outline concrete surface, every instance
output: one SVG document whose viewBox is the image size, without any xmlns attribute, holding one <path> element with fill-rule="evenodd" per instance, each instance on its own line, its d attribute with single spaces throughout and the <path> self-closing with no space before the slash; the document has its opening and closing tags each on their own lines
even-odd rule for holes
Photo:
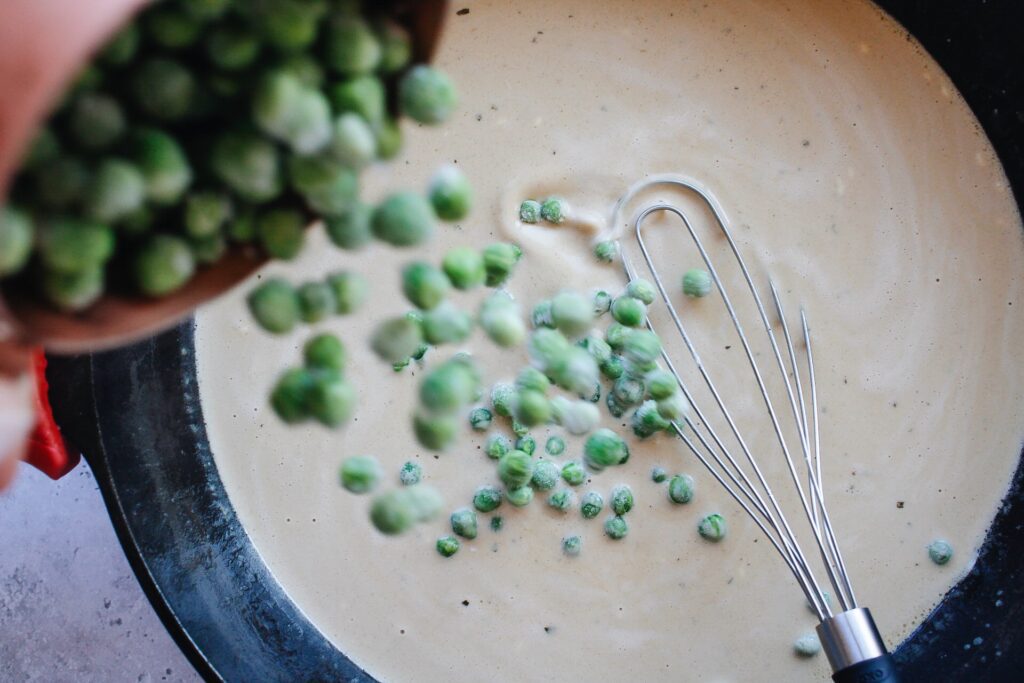
<svg viewBox="0 0 1024 683">
<path fill-rule="evenodd" d="M 55 683 L 96 681 L 154 683 L 163 681 L 192 682 L 200 679 L 168 635 L 138 585 L 117 540 L 91 472 L 84 463 L 57 483 L 23 465 L 10 491 L 0 495 L 0 680 L 4 683 L 38 682 Z"/>
</svg>

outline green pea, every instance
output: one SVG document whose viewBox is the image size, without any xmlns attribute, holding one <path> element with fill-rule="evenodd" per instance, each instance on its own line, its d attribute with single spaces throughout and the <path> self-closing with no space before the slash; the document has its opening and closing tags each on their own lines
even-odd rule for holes
<svg viewBox="0 0 1024 683">
<path fill-rule="evenodd" d="M 185 231 L 191 237 L 198 239 L 209 237 L 218 233 L 231 216 L 233 211 L 230 196 L 217 192 L 206 191 L 193 193 L 188 196 L 185 205 Z"/>
<path fill-rule="evenodd" d="M 184 151 L 173 137 L 159 130 L 147 128 L 136 131 L 131 137 L 130 158 L 143 177 L 145 188 L 146 199 L 159 205 L 170 205 L 178 203 L 192 181 L 193 173 Z"/>
<path fill-rule="evenodd" d="M 417 65 L 408 71 L 402 78 L 399 84 L 398 95 L 400 107 L 403 113 L 419 123 L 433 125 L 442 123 L 451 115 L 458 103 L 458 97 L 453 83 L 445 74 L 427 65 Z"/>
<path fill-rule="evenodd" d="M 524 434 L 518 438 L 515 444 L 516 449 L 532 456 L 536 450 L 536 442 L 534 438 L 528 434 Z"/>
<path fill-rule="evenodd" d="M 556 510 L 564 512 L 570 508 L 574 502 L 575 496 L 571 490 L 563 488 L 550 494 L 547 500 L 548 506 Z"/>
<path fill-rule="evenodd" d="M 368 244 L 373 238 L 371 227 L 372 208 L 366 204 L 355 200 L 344 210 L 335 215 L 330 215 L 325 218 L 325 227 L 330 240 L 338 247 L 348 250 L 358 250 Z"/>
<path fill-rule="evenodd" d="M 528 224 L 535 224 L 539 222 L 541 217 L 541 204 L 537 201 L 528 199 L 523 201 L 519 209 L 519 217 L 522 222 Z"/>
<path fill-rule="evenodd" d="M 284 260 L 292 260 L 298 255 L 303 246 L 305 221 L 303 215 L 297 211 L 286 209 L 272 209 L 262 214 L 257 218 L 256 231 L 261 245 L 268 255 L 274 258 Z"/>
<path fill-rule="evenodd" d="M 252 116 L 255 123 L 267 135 L 285 144 L 297 153 L 308 155 L 324 149 L 332 140 L 333 135 L 330 106 L 325 96 L 317 90 L 305 86 L 293 73 L 283 70 L 277 70 L 269 73 L 260 80 L 253 95 Z"/>
<path fill-rule="evenodd" d="M 318 421 L 328 427 L 337 427 L 349 420 L 354 410 L 356 402 L 356 393 L 354 387 L 342 377 L 339 372 L 331 370 L 317 370 L 312 372 L 313 382 L 309 389 L 308 400 L 310 414 Z"/>
<path fill-rule="evenodd" d="M 476 431 L 485 431 L 491 426 L 493 418 L 492 412 L 486 408 L 479 407 L 472 410 L 469 415 L 469 421 L 472 429 Z"/>
<path fill-rule="evenodd" d="M 377 69 L 384 74 L 394 74 L 405 68 L 409 63 L 412 57 L 412 42 L 408 32 L 403 26 L 391 21 L 383 21 L 376 24 L 376 35 L 381 48 L 381 58 Z"/>
<path fill-rule="evenodd" d="M 412 486 L 420 483 L 422 476 L 422 467 L 417 463 L 413 461 L 407 461 L 402 466 L 399 472 L 399 480 L 402 485 L 407 486 Z"/>
<path fill-rule="evenodd" d="M 309 418 L 308 401 L 308 396 L 313 383 L 313 374 L 305 368 L 295 368 L 287 371 L 281 375 L 271 393 L 270 402 L 272 407 L 281 420 L 289 424 L 299 423 Z"/>
<path fill-rule="evenodd" d="M 634 497 L 632 491 L 628 486 L 623 484 L 617 486 L 612 489 L 610 500 L 610 506 L 613 512 L 618 516 L 622 516 L 628 513 L 634 507 Z"/>
<path fill-rule="evenodd" d="M 308 282 L 300 286 L 296 292 L 299 302 L 300 316 L 304 322 L 311 323 L 320 322 L 335 312 L 337 307 L 332 288 L 324 282 Z"/>
<path fill-rule="evenodd" d="M 545 370 L 554 383 L 572 393 L 579 395 L 590 395 L 599 381 L 599 373 L 597 364 L 587 351 L 578 347 L 570 347 L 562 355 L 546 366 Z"/>
<path fill-rule="evenodd" d="M 607 240 L 596 243 L 594 247 L 594 256 L 600 261 L 606 263 L 611 263 L 619 258 L 620 248 L 617 240 Z"/>
<path fill-rule="evenodd" d="M 927 550 L 930 560 L 938 565 L 943 565 L 949 562 L 953 555 L 953 548 L 949 542 L 940 539 L 934 541 L 928 545 Z"/>
<path fill-rule="evenodd" d="M 673 374 L 667 371 L 661 369 L 657 369 L 646 374 L 644 380 L 647 390 L 648 396 L 657 401 L 668 398 L 676 393 L 678 388 L 678 384 Z"/>
<path fill-rule="evenodd" d="M 320 154 L 312 156 L 304 156 L 294 155 L 289 158 L 287 165 L 290 184 L 305 200 L 310 209 L 328 218 L 326 222 L 329 235 L 333 240 L 332 217 L 348 213 L 357 201 L 358 189 L 358 181 L 355 172 L 336 159 L 327 154 Z M 366 241 L 371 238 L 368 221 L 363 227 Z"/>
<path fill-rule="evenodd" d="M 226 24 L 215 28 L 206 41 L 206 52 L 211 62 L 221 69 L 228 71 L 236 71 L 250 66 L 257 58 L 261 49 L 259 38 L 246 26 L 239 24 Z"/>
<path fill-rule="evenodd" d="M 452 165 L 447 165 L 438 170 L 430 182 L 428 189 L 428 196 L 436 214 L 441 219 L 447 221 L 458 221 L 463 219 L 468 215 L 472 205 L 472 189 L 465 175 L 456 167 Z"/>
<path fill-rule="evenodd" d="M 820 642 L 816 634 L 812 633 L 807 633 L 797 638 L 794 642 L 794 652 L 801 657 L 811 657 L 820 652 L 821 646 Z"/>
<path fill-rule="evenodd" d="M 313 369 L 319 369 L 332 370 L 340 373 L 345 370 L 346 354 L 345 347 L 338 337 L 329 333 L 322 333 L 313 337 L 306 342 L 303 348 L 304 361 L 307 367 Z"/>
<path fill-rule="evenodd" d="M 659 337 L 653 332 L 649 330 L 633 330 L 628 336 L 623 346 L 623 354 L 626 359 L 639 366 L 645 366 L 657 361 L 661 354 L 662 349 Z"/>
<path fill-rule="evenodd" d="M 492 387 L 491 394 L 491 400 L 494 412 L 501 416 L 507 417 L 511 417 L 514 409 L 517 398 L 517 392 L 514 385 L 506 383 L 497 383 Z"/>
<path fill-rule="evenodd" d="M 613 300 L 610 311 L 613 317 L 617 322 L 628 327 L 638 327 L 644 324 L 646 320 L 646 306 L 638 299 L 628 296 L 622 296 Z"/>
<path fill-rule="evenodd" d="M 656 403 L 652 401 L 645 401 L 633 414 L 631 418 L 631 425 L 634 435 L 642 439 L 650 437 L 657 433 L 671 429 L 670 423 L 660 414 Z"/>
<path fill-rule="evenodd" d="M 693 499 L 695 482 L 691 476 L 683 474 L 673 476 L 669 482 L 668 491 L 669 499 L 673 502 L 679 504 L 684 504 L 688 503 Z"/>
<path fill-rule="evenodd" d="M 327 65 L 342 75 L 351 76 L 371 73 L 378 67 L 382 58 L 382 49 L 377 37 L 366 22 L 360 18 L 351 16 L 336 16 L 329 24 L 326 38 L 325 55 Z"/>
<path fill-rule="evenodd" d="M 196 96 L 197 84 L 193 75 L 188 69 L 173 60 L 161 58 L 152 58 L 143 62 L 137 69 L 132 80 L 132 86 L 136 102 L 144 112 L 155 119 L 169 121 L 181 119 L 192 109 Z"/>
<path fill-rule="evenodd" d="M 506 282 L 522 255 L 521 249 L 515 245 L 507 243 L 498 243 L 487 246 L 483 251 L 484 266 L 486 273 L 485 284 L 490 287 L 499 287 Z"/>
<path fill-rule="evenodd" d="M 182 6 L 187 13 L 195 18 L 208 21 L 209 20 L 218 18 L 225 14 L 232 4 L 233 0 L 180 0 Z"/>
<path fill-rule="evenodd" d="M 727 529 L 725 520 L 719 513 L 712 513 L 701 519 L 698 526 L 699 535 L 709 541 L 718 542 L 726 535 Z"/>
<path fill-rule="evenodd" d="M 441 512 L 444 502 L 440 494 L 433 488 L 427 485 L 417 485 L 401 489 L 413 511 L 415 520 L 421 522 L 431 521 Z"/>
<path fill-rule="evenodd" d="M 464 507 L 453 512 L 450 517 L 451 526 L 454 534 L 461 536 L 467 539 L 475 539 L 478 532 L 477 517 L 476 512 L 469 508 Z"/>
<path fill-rule="evenodd" d="M 442 271 L 431 265 L 423 262 L 414 262 L 405 267 L 402 272 L 403 291 L 407 299 L 417 307 L 426 310 L 433 309 L 443 301 L 449 292 L 450 288 L 450 283 L 447 277 Z"/>
<path fill-rule="evenodd" d="M 528 390 L 546 394 L 550 387 L 550 380 L 541 372 L 535 368 L 531 367 L 525 367 L 517 376 L 515 383 L 516 388 L 521 391 Z"/>
<path fill-rule="evenodd" d="M 521 423 L 517 420 L 513 419 L 511 427 L 513 432 L 516 436 L 520 438 L 526 436 L 529 431 L 529 427 Z"/>
<path fill-rule="evenodd" d="M 534 328 L 554 328 L 554 324 L 552 314 L 552 309 L 553 303 L 549 300 L 542 300 L 535 305 L 531 313 L 531 323 Z"/>
<path fill-rule="evenodd" d="M 681 393 L 677 393 L 667 398 L 657 401 L 657 408 L 658 414 L 665 420 L 672 422 L 678 422 L 683 420 L 689 415 L 689 403 Z"/>
<path fill-rule="evenodd" d="M 612 516 L 605 521 L 604 528 L 605 534 L 610 538 L 614 540 L 620 540 L 628 534 L 628 526 L 626 520 L 620 516 Z"/>
<path fill-rule="evenodd" d="M 330 143 L 330 154 L 337 160 L 352 169 L 360 169 L 369 164 L 376 157 L 377 147 L 377 138 L 372 128 L 360 115 L 349 112 L 343 113 L 334 120 L 333 127 L 333 137 Z"/>
<path fill-rule="evenodd" d="M 593 306 L 594 314 L 598 317 L 610 311 L 612 300 L 611 294 L 603 290 L 599 290 L 594 294 L 593 301 Z"/>
<path fill-rule="evenodd" d="M 600 363 L 599 367 L 602 374 L 609 379 L 616 380 L 623 376 L 624 372 L 624 366 L 622 358 L 616 355 L 612 355 L 605 361 Z"/>
<path fill-rule="evenodd" d="M 421 404 L 429 410 L 437 412 L 448 412 L 456 410 L 472 400 L 477 388 L 476 378 L 470 367 L 465 364 L 451 360 L 446 362 L 429 372 L 421 383 L 419 396 Z"/>
<path fill-rule="evenodd" d="M 661 483 L 665 481 L 668 477 L 666 470 L 659 466 L 657 466 L 651 469 L 651 478 L 653 482 L 657 483 Z"/>
<path fill-rule="evenodd" d="M 639 300 L 646 305 L 649 306 L 653 303 L 657 295 L 657 291 L 652 283 L 645 279 L 641 278 L 635 278 L 629 282 L 627 286 L 626 295 Z"/>
<path fill-rule="evenodd" d="M 580 504 L 581 513 L 584 518 L 591 519 L 599 515 L 603 508 L 604 504 L 604 500 L 600 493 L 593 491 L 588 491 L 582 496 Z"/>
<path fill-rule="evenodd" d="M 615 381 L 612 387 L 611 392 L 615 399 L 620 405 L 627 406 L 637 405 L 643 400 L 645 389 L 644 382 L 630 375 L 623 375 Z"/>
<path fill-rule="evenodd" d="M 374 130 L 376 141 L 376 152 L 378 159 L 385 160 L 389 160 L 397 156 L 401 150 L 403 142 L 403 136 L 401 127 L 398 121 L 390 118 L 386 118 L 377 124 Z"/>
<path fill-rule="evenodd" d="M 89 169 L 78 159 L 70 157 L 62 157 L 34 168 L 33 179 L 34 198 L 42 205 L 54 208 L 66 207 L 80 200 L 84 195 L 89 185 L 91 177 Z"/>
<path fill-rule="evenodd" d="M 472 331 L 473 325 L 473 320 L 472 316 L 458 308 L 452 303 L 445 301 L 423 315 L 422 326 L 424 339 L 430 344 L 437 345 L 448 343 L 456 343 L 466 340 Z"/>
<path fill-rule="evenodd" d="M 421 329 L 419 324 L 405 317 L 401 317 L 388 320 L 379 325 L 371 338 L 371 347 L 378 356 L 386 362 L 393 363 L 406 359 L 416 352 L 423 340 Z"/>
<path fill-rule="evenodd" d="M 498 472 L 501 480 L 510 490 L 525 486 L 530 482 L 533 474 L 534 463 L 529 454 L 518 450 L 511 450 L 499 459 Z"/>
<path fill-rule="evenodd" d="M 317 37 L 320 21 L 327 7 L 322 3 L 307 2 L 303 0 L 273 0 L 272 2 L 246 3 L 237 3 L 238 10 L 246 14 L 267 42 L 272 46 L 284 51 L 297 51 L 310 47 Z"/>
<path fill-rule="evenodd" d="M 140 32 L 138 27 L 135 23 L 130 23 L 117 33 L 106 45 L 100 55 L 100 60 L 110 66 L 123 66 L 131 62 L 136 55 L 140 39 Z"/>
<path fill-rule="evenodd" d="M 569 337 L 578 337 L 590 330 L 593 325 L 594 317 L 593 307 L 590 301 L 577 293 L 569 291 L 563 291 L 556 295 L 552 300 L 551 316 L 555 327 Z"/>
<path fill-rule="evenodd" d="M 437 551 L 442 557 L 449 558 L 455 554 L 460 549 L 460 542 L 454 536 L 448 535 L 437 538 L 436 547 Z"/>
<path fill-rule="evenodd" d="M 328 95 L 334 111 L 339 114 L 347 112 L 358 114 L 368 123 L 377 126 L 384 120 L 386 111 L 385 98 L 386 98 L 384 84 L 374 76 L 366 75 L 347 79 L 329 87 Z"/>
<path fill-rule="evenodd" d="M 554 463 L 544 460 L 540 460 L 535 464 L 533 473 L 530 484 L 534 488 L 539 491 L 546 491 L 552 489 L 558 482 L 560 474 L 560 470 Z"/>
<path fill-rule="evenodd" d="M 584 445 L 584 455 L 587 465 L 596 471 L 600 471 L 606 467 L 623 464 L 628 460 L 630 454 L 628 447 L 623 439 L 610 429 L 602 428 L 590 435 Z"/>
<path fill-rule="evenodd" d="M 250 310 L 253 316 L 263 329 L 276 334 L 282 334 L 291 331 L 301 316 L 299 300 L 295 290 L 288 282 L 278 278 L 272 278 L 265 281 L 250 293 L 247 300 Z"/>
<path fill-rule="evenodd" d="M 156 44 L 169 49 L 175 49 L 187 47 L 196 42 L 202 29 L 202 21 L 180 8 L 165 4 L 144 14 L 145 24 L 151 38 Z"/>
<path fill-rule="evenodd" d="M 370 519 L 377 530 L 388 535 L 394 535 L 402 533 L 411 528 L 417 520 L 417 510 L 413 499 L 405 493 L 421 487 L 412 487 L 408 489 L 396 489 L 376 496 L 371 504 L 370 511 Z"/>
<path fill-rule="evenodd" d="M 683 291 L 686 296 L 692 298 L 698 298 L 705 297 L 711 292 L 713 281 L 709 273 L 702 269 L 690 269 L 684 275 L 682 285 Z"/>
<path fill-rule="evenodd" d="M 283 56 L 276 64 L 275 70 L 287 72 L 297 78 L 300 83 L 308 88 L 323 90 L 325 78 L 325 73 L 318 58 L 314 55 L 309 53 L 291 53 Z"/>
<path fill-rule="evenodd" d="M 631 328 L 619 323 L 614 323 L 606 329 L 605 335 L 605 339 L 613 351 L 620 352 L 624 348 L 626 340 L 633 332 Z"/>
<path fill-rule="evenodd" d="M 92 219 L 106 223 L 112 223 L 140 209 L 145 201 L 145 180 L 137 168 L 123 159 L 104 159 L 97 169 L 85 199 L 85 213 Z"/>
<path fill-rule="evenodd" d="M 42 291 L 48 302 L 60 310 L 71 311 L 79 311 L 87 308 L 98 300 L 103 293 L 105 281 L 103 267 L 96 267 L 72 272 L 66 272 L 51 270 L 44 270 L 41 283 Z"/>
<path fill-rule="evenodd" d="M 0 278 L 14 274 L 20 271 L 27 262 L 31 252 L 33 244 L 35 229 L 30 216 L 22 211 L 8 206 L 0 206 Z"/>
<path fill-rule="evenodd" d="M 189 243 L 195 260 L 197 264 L 208 265 L 215 263 L 222 258 L 227 249 L 227 242 L 223 235 L 217 234 L 208 237 L 199 239 L 193 238 L 189 239 Z"/>
<path fill-rule="evenodd" d="M 333 291 L 334 296 L 337 303 L 337 312 L 342 315 L 347 315 L 356 311 L 367 299 L 369 292 L 369 282 L 360 274 L 347 271 L 338 271 L 327 276 L 326 281 Z"/>
<path fill-rule="evenodd" d="M 586 401 L 572 401 L 560 396 L 551 400 L 554 421 L 564 427 L 567 432 L 574 435 L 582 435 L 590 432 L 597 427 L 600 420 L 600 414 L 596 406 Z"/>
<path fill-rule="evenodd" d="M 340 480 L 342 487 L 351 492 L 359 494 L 366 493 L 374 489 L 380 478 L 380 466 L 373 456 L 361 455 L 347 458 L 343 463 L 340 469 Z"/>
<path fill-rule="evenodd" d="M 541 216 L 543 220 L 555 224 L 561 224 L 567 217 L 569 213 L 569 207 L 567 202 L 563 199 L 556 197 L 549 197 L 542 202 L 541 207 Z"/>
<path fill-rule="evenodd" d="M 91 150 L 100 150 L 109 147 L 122 137 L 127 127 L 124 112 L 116 99 L 110 96 L 98 93 L 83 93 L 74 102 L 69 113 L 69 129 L 76 142 L 82 147 Z"/>
<path fill-rule="evenodd" d="M 507 492 L 506 497 L 509 503 L 516 507 L 523 507 L 529 504 L 534 499 L 534 492 L 532 488 L 528 486 L 522 486 L 522 487 L 511 489 Z"/>
<path fill-rule="evenodd" d="M 495 459 L 499 459 L 506 454 L 512 449 L 512 445 L 509 439 L 505 435 L 499 434 L 493 434 L 489 436 L 485 446 L 485 451 L 490 458 Z"/>
<path fill-rule="evenodd" d="M 442 268 L 448 279 L 454 287 L 460 290 L 469 290 L 484 283 L 486 275 L 482 256 L 476 250 L 466 247 L 457 247 L 450 250 L 445 254 L 442 264 Z"/>
<path fill-rule="evenodd" d="M 586 472 L 582 464 L 577 461 L 570 461 L 563 465 L 561 471 L 561 476 L 566 483 L 572 486 L 577 486 L 583 484 L 586 480 Z"/>
<path fill-rule="evenodd" d="M 245 131 L 235 131 L 220 136 L 213 145 L 211 156 L 211 167 L 215 175 L 243 200 L 258 203 L 269 202 L 282 193 L 283 186 L 280 160 L 276 145 L 256 134 Z"/>
<path fill-rule="evenodd" d="M 485 513 L 491 512 L 500 506 L 503 498 L 502 492 L 494 486 L 485 485 L 478 488 L 474 494 L 473 499 L 473 504 L 476 510 Z"/>
<path fill-rule="evenodd" d="M 546 423 L 552 418 L 552 408 L 547 398 L 543 393 L 533 390 L 520 390 L 516 398 L 514 414 L 517 420 L 528 427 Z"/>
<path fill-rule="evenodd" d="M 101 223 L 64 218 L 47 221 L 40 229 L 38 249 L 41 261 L 48 269 L 59 272 L 72 273 L 87 270 L 94 270 L 104 265 L 114 253 L 115 241 L 113 231 Z"/>
<path fill-rule="evenodd" d="M 418 411 L 413 420 L 414 432 L 419 443 L 426 448 L 437 451 L 445 450 L 453 444 L 456 438 L 458 430 L 458 423 L 454 416 L 442 414 L 426 414 Z"/>
<path fill-rule="evenodd" d="M 137 287 L 146 295 L 157 297 L 166 295 L 181 288 L 190 280 L 195 270 L 195 258 L 187 243 L 182 239 L 165 235 L 158 235 L 149 239 L 136 256 L 134 267 Z M 273 318 L 280 322 L 280 315 L 288 316 L 286 312 L 278 311 L 277 316 L 268 315 L 267 320 Z"/>
<path fill-rule="evenodd" d="M 374 211 L 371 224 L 372 231 L 377 238 L 395 246 L 413 246 L 429 240 L 435 230 L 435 220 L 433 210 L 428 201 L 419 195 L 408 192 L 400 192 L 387 197 Z"/>
<path fill-rule="evenodd" d="M 578 345 L 588 351 L 588 352 L 599 365 L 606 363 L 612 356 L 612 350 L 609 344 L 604 340 L 596 336 L 592 335 L 579 340 Z"/>
<path fill-rule="evenodd" d="M 572 536 L 567 536 L 562 539 L 562 548 L 564 553 L 568 556 L 574 557 L 579 555 L 581 551 L 582 541 L 581 537 L 577 535 L 570 535 Z"/>
<path fill-rule="evenodd" d="M 566 445 L 564 439 L 556 435 L 548 438 L 545 445 L 545 449 L 546 453 L 552 456 L 558 456 L 565 452 Z"/>
</svg>

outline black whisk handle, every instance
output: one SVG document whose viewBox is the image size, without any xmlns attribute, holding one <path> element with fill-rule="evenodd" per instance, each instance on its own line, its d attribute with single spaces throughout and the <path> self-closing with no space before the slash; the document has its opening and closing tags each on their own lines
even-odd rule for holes
<svg viewBox="0 0 1024 683">
<path fill-rule="evenodd" d="M 881 656 L 862 661 L 837 672 L 831 677 L 835 683 L 900 683 L 901 679 L 898 672 L 894 658 L 891 654 L 887 653 Z"/>
</svg>

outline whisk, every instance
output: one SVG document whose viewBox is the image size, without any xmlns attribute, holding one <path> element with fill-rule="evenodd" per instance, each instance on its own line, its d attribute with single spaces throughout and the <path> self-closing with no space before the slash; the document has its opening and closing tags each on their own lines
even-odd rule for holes
<svg viewBox="0 0 1024 683">
<path fill-rule="evenodd" d="M 799 322 L 805 356 L 806 382 L 802 381 L 798 351 L 776 286 L 769 280 L 770 306 L 768 310 L 730 232 L 727 219 L 717 199 L 698 183 L 679 176 L 658 176 L 633 187 L 619 202 L 613 215 L 617 220 L 626 204 L 642 190 L 657 185 L 675 186 L 691 192 L 704 203 L 739 267 L 756 309 L 755 327 L 760 327 L 767 335 L 773 357 L 767 362 L 783 375 L 786 408 L 775 408 L 765 377 L 733 301 L 701 237 L 684 211 L 667 203 L 650 204 L 639 213 L 634 224 L 635 242 L 671 319 L 712 399 L 702 407 L 688 387 L 667 350 L 661 354 L 690 404 L 692 414 L 671 425 L 673 431 L 758 526 L 786 564 L 820 621 L 816 629 L 837 683 L 896 683 L 899 679 L 893 657 L 888 652 L 868 609 L 858 604 L 826 506 L 823 492 L 817 395 L 810 330 L 806 313 L 801 308 Z M 679 220 L 697 247 L 732 322 L 757 385 L 773 431 L 777 447 L 782 454 L 826 576 L 842 609 L 834 612 L 812 566 L 758 461 L 766 454 L 753 452 L 706 366 L 669 295 L 644 238 L 644 223 L 654 214 L 667 214 Z M 782 420 L 788 412 L 796 422 L 797 443 L 788 442 Z M 622 248 L 622 262 L 630 282 L 640 277 L 629 256 L 629 249 Z M 715 429 L 706 410 L 713 410 L 716 421 L 728 425 L 723 429 Z M 769 315 L 770 309 L 781 330 L 781 341 Z"/>
</svg>

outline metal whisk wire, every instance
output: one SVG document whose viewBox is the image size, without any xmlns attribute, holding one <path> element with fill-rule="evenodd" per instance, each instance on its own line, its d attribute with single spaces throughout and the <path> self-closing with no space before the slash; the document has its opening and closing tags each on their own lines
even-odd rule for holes
<svg viewBox="0 0 1024 683">
<path fill-rule="evenodd" d="M 732 253 L 755 304 L 759 320 L 767 336 L 782 379 L 798 435 L 806 473 L 806 492 L 768 387 L 733 302 L 703 241 L 682 209 L 661 202 L 644 208 L 634 221 L 634 237 L 651 278 L 670 317 L 742 455 L 742 462 L 716 429 L 678 371 L 667 349 L 662 349 L 662 357 L 690 405 L 693 414 L 671 424 L 672 430 L 761 530 L 787 565 L 820 621 L 819 632 L 837 679 L 866 672 L 888 676 L 871 680 L 896 681 L 895 669 L 867 609 L 859 608 L 825 503 L 822 487 L 818 400 L 810 332 L 806 312 L 800 310 L 800 323 L 806 355 L 807 387 L 801 379 L 801 366 L 779 293 L 773 282 L 768 282 L 775 314 L 781 327 L 788 368 L 774 327 L 749 270 L 728 227 L 728 221 L 718 201 L 698 183 L 680 176 L 657 176 L 632 187 L 617 203 L 612 222 L 617 225 L 625 205 L 641 191 L 658 184 L 678 187 L 693 193 L 703 201 Z M 684 325 L 646 244 L 643 230 L 646 220 L 655 213 L 668 213 L 679 219 L 698 250 L 732 322 L 754 376 L 802 508 L 809 523 L 824 569 L 843 611 L 834 614 L 800 544 L 771 487 Z M 622 249 L 622 263 L 630 282 L 640 277 L 626 250 Z M 646 326 L 656 332 L 649 318 Z"/>
</svg>

